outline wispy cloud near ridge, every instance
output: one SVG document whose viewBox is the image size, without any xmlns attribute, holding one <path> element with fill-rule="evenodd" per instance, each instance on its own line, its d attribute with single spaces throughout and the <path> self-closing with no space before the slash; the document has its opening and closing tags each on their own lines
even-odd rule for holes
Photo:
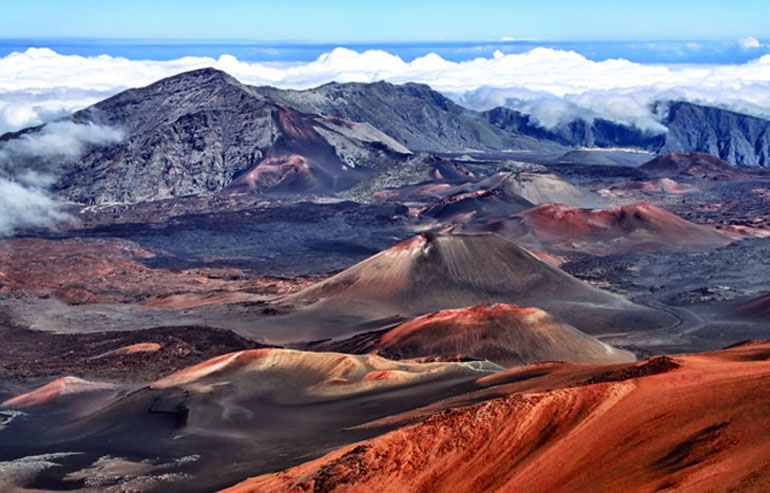
<svg viewBox="0 0 770 493">
<path fill-rule="evenodd" d="M 51 122 L 39 131 L 27 133 L 18 138 L 0 145 L 0 237 L 13 234 L 22 228 L 51 228 L 68 219 L 61 202 L 51 195 L 48 191 L 56 176 L 56 159 L 71 159 L 78 158 L 89 144 L 107 144 L 117 142 L 123 139 L 123 133 L 118 129 L 92 124 L 79 124 L 68 121 Z M 48 166 L 44 169 L 39 169 L 37 165 L 42 158 Z"/>
</svg>

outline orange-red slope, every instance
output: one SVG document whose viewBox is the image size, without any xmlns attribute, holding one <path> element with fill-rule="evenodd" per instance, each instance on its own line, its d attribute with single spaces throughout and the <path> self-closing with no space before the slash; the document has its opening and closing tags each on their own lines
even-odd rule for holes
<svg viewBox="0 0 770 493">
<path fill-rule="evenodd" d="M 634 356 L 630 353 L 607 345 L 537 308 L 505 304 L 484 304 L 466 308 L 444 310 L 416 318 L 386 332 L 376 345 L 376 350 L 389 357 L 411 358 L 438 355 L 457 355 L 481 358 L 506 366 L 510 366 L 546 360 L 554 360 L 587 364 L 591 363 L 600 364 L 634 361 Z"/>
<path fill-rule="evenodd" d="M 102 391 L 113 391 L 118 387 L 112 384 L 106 383 L 93 382 L 71 376 L 67 376 L 52 381 L 45 385 L 24 394 L 11 398 L 0 404 L 0 408 L 4 407 L 6 408 L 21 409 L 50 404 L 59 399 L 66 396 L 71 396 L 97 392 Z"/>
<path fill-rule="evenodd" d="M 206 268 L 175 270 L 148 267 L 141 261 L 153 257 L 153 253 L 129 241 L 114 239 L 73 238 L 54 240 L 32 238 L 15 238 L 0 241 L 0 296 L 11 297 L 35 296 L 40 297 L 53 296 L 69 304 L 142 302 L 150 306 L 175 307 L 184 308 L 202 304 L 250 301 L 264 297 L 254 293 L 277 294 L 297 290 L 297 282 L 280 279 L 249 277 L 241 270 L 228 268 Z"/>
<path fill-rule="evenodd" d="M 527 394 L 516 394 L 430 417 L 425 421 L 364 442 L 345 447 L 319 459 L 279 473 L 253 478 L 231 488 L 229 492 L 337 491 L 341 492 L 580 491 L 766 491 L 770 486 L 770 419 L 767 391 L 770 386 L 770 343 L 743 345 L 713 353 L 679 356 L 660 372 L 618 381 L 609 373 L 605 381 Z"/>
<path fill-rule="evenodd" d="M 546 204 L 521 213 L 530 228 L 541 241 L 550 244 L 582 243 L 590 250 L 600 250 L 610 252 L 689 251 L 725 246 L 731 242 L 731 238 L 712 228 L 689 222 L 659 207 L 644 203 L 604 209 L 574 209 L 556 204 Z"/>
</svg>

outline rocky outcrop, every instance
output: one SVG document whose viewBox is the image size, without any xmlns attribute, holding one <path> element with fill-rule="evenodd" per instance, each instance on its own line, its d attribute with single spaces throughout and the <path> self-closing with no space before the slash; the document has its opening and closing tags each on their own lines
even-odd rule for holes
<svg viewBox="0 0 770 493">
<path fill-rule="evenodd" d="M 329 194 L 349 189 L 388 170 L 389 176 L 405 163 L 413 150 L 438 152 L 524 150 L 542 154 L 562 154 L 570 147 L 631 147 L 655 152 L 694 151 L 710 153 L 734 164 L 770 166 L 770 120 L 684 102 L 658 102 L 653 109 L 669 131 L 656 134 L 604 119 L 576 120 L 547 130 L 523 113 L 501 107 L 482 113 L 465 108 L 423 84 L 333 83 L 302 91 L 247 86 L 219 70 L 203 69 L 164 79 L 146 87 L 128 90 L 74 114 L 69 120 L 77 124 L 92 124 L 117 129 L 124 138 L 119 142 L 98 139 L 85 145 L 81 155 L 32 160 L 23 166 L 54 176 L 53 191 L 65 199 L 84 204 L 125 203 L 218 192 L 229 188 L 284 195 L 300 193 Z M 0 136 L 0 147 L 16 139 L 46 131 L 46 125 Z"/>
</svg>

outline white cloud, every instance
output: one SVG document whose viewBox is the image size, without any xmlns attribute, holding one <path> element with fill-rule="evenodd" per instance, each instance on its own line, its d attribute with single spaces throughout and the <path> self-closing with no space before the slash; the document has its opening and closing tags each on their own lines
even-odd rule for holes
<svg viewBox="0 0 770 493">
<path fill-rule="evenodd" d="M 34 48 L 21 53 L 14 53 L 0 59 L 0 129 L 14 129 L 47 120 L 64 112 L 83 107 L 99 99 L 129 87 L 143 86 L 164 77 L 190 70 L 210 66 L 226 71 L 245 83 L 290 88 L 308 88 L 334 80 L 366 82 L 384 80 L 396 83 L 423 82 L 479 109 L 517 100 L 525 101 L 545 124 L 568 117 L 572 113 L 603 116 L 653 129 L 656 125 L 655 116 L 649 113 L 648 103 L 660 98 L 671 97 L 724 106 L 764 116 L 770 115 L 770 54 L 740 65 L 686 65 L 640 64 L 621 59 L 592 61 L 575 52 L 541 48 L 518 54 L 495 53 L 492 57 L 453 63 L 433 53 L 408 62 L 380 49 L 360 53 L 339 47 L 309 63 L 257 63 L 241 61 L 228 54 L 217 58 L 187 57 L 169 61 L 134 60 L 108 56 L 85 57 L 60 55 L 46 48 Z"/>
<path fill-rule="evenodd" d="M 118 142 L 123 138 L 122 132 L 118 129 L 92 124 L 78 124 L 67 121 L 49 123 L 39 131 L 25 134 L 18 138 L 0 145 L 0 236 L 12 234 L 23 228 L 51 228 L 70 218 L 63 210 L 63 205 L 46 190 L 54 182 L 56 160 L 45 169 L 38 169 L 39 158 L 55 158 L 72 159 L 78 157 L 88 145 Z"/>
<path fill-rule="evenodd" d="M 535 41 L 538 39 L 536 38 L 523 38 L 507 36 L 504 36 L 500 38 L 499 39 L 500 42 L 508 42 L 527 41 Z"/>
<path fill-rule="evenodd" d="M 651 112 L 651 106 L 657 99 L 657 93 L 647 93 L 639 91 L 589 91 L 558 97 L 543 91 L 483 87 L 476 90 L 450 95 L 459 103 L 465 106 L 485 110 L 500 106 L 508 107 L 529 115 L 540 125 L 547 128 L 552 128 L 560 124 L 565 124 L 577 119 L 592 121 L 598 117 L 632 125 L 652 133 L 666 132 L 666 128 L 660 123 L 658 117 Z"/>
<path fill-rule="evenodd" d="M 761 44 L 757 38 L 749 36 L 750 37 L 740 38 L 738 42 L 740 46 L 745 49 L 751 49 L 760 48 Z"/>
<path fill-rule="evenodd" d="M 52 228 L 57 224 L 68 219 L 67 213 L 63 212 L 61 204 L 42 189 L 19 183 L 8 179 L 0 178 L 0 236 L 10 235 L 22 228 L 34 227 Z"/>
<path fill-rule="evenodd" d="M 0 165 L 9 161 L 37 157 L 56 157 L 73 158 L 79 156 L 87 144 L 102 144 L 118 142 L 124 137 L 120 129 L 90 123 L 84 124 L 79 124 L 68 121 L 56 121 L 45 125 L 40 131 L 25 134 L 4 144 L 0 144 Z"/>
<path fill-rule="evenodd" d="M 67 115 L 78 109 L 91 105 L 111 95 L 120 90 L 119 85 L 107 90 L 86 90 L 74 87 L 58 87 L 56 81 L 52 81 L 52 86 L 48 88 L 37 88 L 33 87 L 9 91 L 0 90 L 0 134 L 9 131 L 13 131 L 59 118 Z"/>
</svg>

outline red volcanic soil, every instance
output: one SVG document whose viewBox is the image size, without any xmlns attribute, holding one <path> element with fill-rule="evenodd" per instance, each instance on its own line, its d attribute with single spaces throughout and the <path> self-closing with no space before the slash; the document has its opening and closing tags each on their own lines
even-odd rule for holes
<svg viewBox="0 0 770 493">
<path fill-rule="evenodd" d="M 770 342 L 741 345 L 712 353 L 655 358 L 646 363 L 604 373 L 604 378 L 598 377 L 580 383 L 521 392 L 460 409 L 436 414 L 421 422 L 363 442 L 341 448 L 318 459 L 284 471 L 255 477 L 227 490 L 231 493 L 309 491 L 346 492 L 567 491 L 767 491 L 770 487 L 770 448 L 767 391 L 770 386 Z M 583 367 L 574 367 L 574 372 L 584 372 Z"/>
<path fill-rule="evenodd" d="M 736 307 L 735 312 L 740 315 L 758 318 L 770 319 L 770 294 L 766 294 L 758 298 L 751 300 Z"/>
<path fill-rule="evenodd" d="M 678 174 L 713 179 L 728 179 L 741 172 L 736 167 L 710 154 L 697 152 L 685 153 L 670 152 L 659 156 L 641 165 L 640 169 L 656 174 L 664 174 L 669 175 Z"/>
<path fill-rule="evenodd" d="M 12 398 L 0 403 L 0 408 L 22 409 L 49 404 L 65 396 L 86 394 L 93 392 L 114 390 L 116 387 L 112 384 L 87 381 L 76 377 L 68 376 L 54 380 L 43 386 L 24 394 Z"/>
<path fill-rule="evenodd" d="M 485 304 L 467 308 L 444 310 L 416 318 L 384 333 L 374 348 L 386 357 L 411 358 L 438 355 L 459 355 L 485 359 L 506 366 L 511 366 L 546 360 L 554 360 L 586 364 L 603 364 L 634 361 L 635 357 L 631 353 L 611 347 L 559 320 L 540 309 L 506 304 Z"/>
<path fill-rule="evenodd" d="M 441 221 L 458 222 L 464 222 L 482 217 L 507 215 L 524 210 L 534 205 L 522 197 L 512 194 L 507 194 L 501 187 L 487 190 L 477 190 L 456 193 L 448 197 L 438 201 L 422 210 L 421 214 Z"/>
<path fill-rule="evenodd" d="M 297 141 L 310 143 L 317 142 L 322 140 L 318 132 L 314 129 L 312 117 L 308 115 L 301 113 L 293 109 L 281 106 L 277 115 L 279 128 L 289 136 Z M 346 123 L 349 125 L 351 124 L 339 118 L 335 118 L 332 123 L 339 125 Z"/>
<path fill-rule="evenodd" d="M 456 186 L 449 183 L 425 183 L 427 184 L 411 185 L 394 189 L 387 189 L 376 192 L 371 195 L 373 199 L 379 201 L 419 202 L 427 202 L 441 199 Z"/>
<path fill-rule="evenodd" d="M 724 246 L 730 243 L 733 239 L 713 228 L 692 223 L 681 218 L 659 207 L 645 203 L 605 209 L 573 209 L 557 204 L 547 204 L 530 209 L 520 214 L 526 221 L 527 225 L 542 242 L 550 244 L 576 245 L 587 250 L 597 252 L 665 252 L 694 251 Z"/>
<path fill-rule="evenodd" d="M 250 190 L 263 191 L 280 185 L 303 180 L 312 180 L 310 162 L 304 157 L 297 154 L 282 153 L 269 156 L 260 162 L 252 169 L 239 177 L 229 187 L 233 189 L 243 188 Z"/>
<path fill-rule="evenodd" d="M 186 307 L 204 304 L 238 302 L 258 299 L 262 296 L 286 293 L 298 289 L 308 282 L 269 278 L 250 278 L 238 269 L 199 268 L 179 271 L 145 266 L 142 261 L 152 257 L 152 253 L 131 242 L 115 239 L 85 239 L 77 238 L 58 240 L 24 238 L 0 241 L 0 295 L 7 297 L 35 296 L 40 297 L 53 296 L 68 304 L 144 302 L 150 306 Z"/>
<path fill-rule="evenodd" d="M 165 327 L 132 331 L 123 331 L 77 334 L 57 334 L 30 330 L 0 321 L 0 380 L 20 382 L 22 386 L 39 385 L 40 379 L 61 375 L 68 375 L 88 379 L 109 379 L 117 381 L 134 383 L 153 380 L 174 371 L 226 352 L 264 346 L 225 330 L 202 327 Z"/>
<path fill-rule="evenodd" d="M 355 396 L 377 390 L 414 385 L 451 378 L 463 377 L 475 379 L 482 366 L 459 362 L 399 362 L 386 359 L 376 355 L 355 355 L 327 352 L 314 352 L 277 348 L 264 348 L 225 354 L 179 371 L 152 383 L 149 388 L 154 390 L 181 389 L 193 394 L 214 394 L 225 381 L 228 387 L 223 391 L 233 399 L 248 400 L 249 396 L 258 397 L 267 394 L 271 401 L 286 404 L 310 403 Z M 481 373 L 491 373 L 492 365 L 487 364 L 487 369 Z"/>
<path fill-rule="evenodd" d="M 136 343 L 113 350 L 94 357 L 97 358 L 101 358 L 113 356 L 118 356 L 159 351 L 163 347 L 157 343 L 148 343 L 144 342 L 142 343 Z"/>
<path fill-rule="evenodd" d="M 565 263 L 567 259 L 563 257 L 549 254 L 538 250 L 530 250 L 531 253 L 541 260 L 555 267 L 559 267 Z"/>
</svg>

